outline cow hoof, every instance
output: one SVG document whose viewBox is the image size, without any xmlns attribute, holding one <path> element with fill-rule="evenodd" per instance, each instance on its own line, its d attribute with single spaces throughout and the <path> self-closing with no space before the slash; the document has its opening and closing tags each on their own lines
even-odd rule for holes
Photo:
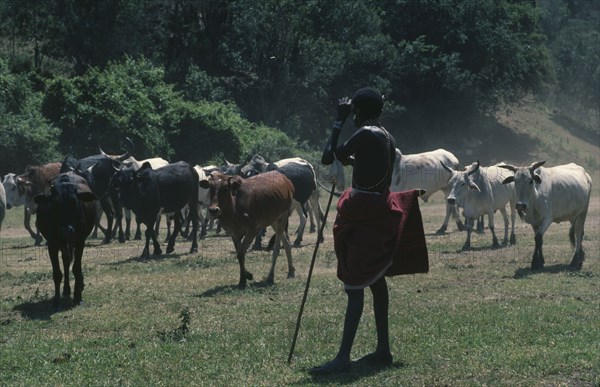
<svg viewBox="0 0 600 387">
<path fill-rule="evenodd" d="M 295 278 L 295 270 L 290 272 L 289 272 L 287 276 L 288 280 L 289 279 Z"/>
<path fill-rule="evenodd" d="M 246 288 L 246 283 L 244 282 L 240 282 L 238 285 L 238 289 L 243 290 Z"/>
<path fill-rule="evenodd" d="M 274 285 L 274 278 L 272 277 L 268 277 L 265 282 L 267 285 L 272 286 Z"/>
<path fill-rule="evenodd" d="M 174 247 L 172 246 L 168 246 L 166 252 L 168 254 L 172 253 L 173 251 L 174 253 Z"/>
<path fill-rule="evenodd" d="M 193 247 L 190 249 L 190 253 L 197 253 L 198 251 L 198 247 Z"/>
<path fill-rule="evenodd" d="M 436 231 L 437 236 L 438 235 L 442 235 L 446 233 L 446 230 L 447 228 L 443 226 L 441 228 Z"/>
<path fill-rule="evenodd" d="M 471 249 L 470 244 L 465 244 L 464 246 L 463 244 L 461 251 L 469 251 Z"/>
<path fill-rule="evenodd" d="M 301 240 L 295 240 L 293 244 L 294 247 L 300 247 L 301 245 Z"/>
<path fill-rule="evenodd" d="M 251 272 L 246 271 L 244 275 L 244 278 L 248 280 L 253 280 L 253 276 Z"/>
<path fill-rule="evenodd" d="M 458 231 L 465 231 L 467 230 L 465 226 L 461 223 L 459 224 L 457 224 Z"/>
</svg>

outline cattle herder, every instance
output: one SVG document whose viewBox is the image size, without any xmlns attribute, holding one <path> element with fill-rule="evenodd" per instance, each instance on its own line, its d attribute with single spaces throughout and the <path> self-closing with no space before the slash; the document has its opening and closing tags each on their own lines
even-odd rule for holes
<svg viewBox="0 0 600 387">
<path fill-rule="evenodd" d="M 329 166 L 336 158 L 344 165 L 353 165 L 352 186 L 343 193 L 337 204 L 337 215 L 333 229 L 335 251 L 338 260 L 337 275 L 342 282 L 348 299 L 340 348 L 334 359 L 322 365 L 309 370 L 310 374 L 321 375 L 349 371 L 351 364 L 350 354 L 364 306 L 364 289 L 369 286 L 372 294 L 377 336 L 377 343 L 375 351 L 361 358 L 357 363 L 375 366 L 391 366 L 394 360 L 390 350 L 388 320 L 389 298 L 386 276 L 428 272 L 428 258 L 421 216 L 418 203 L 418 191 L 389 192 L 396 151 L 395 138 L 379 123 L 384 101 L 381 94 L 373 88 L 363 88 L 355 92 L 352 98 L 344 97 L 338 101 L 336 120 L 322 156 L 322 163 Z M 338 139 L 345 121 L 352 112 L 356 131 L 346 142 L 338 146 Z"/>
</svg>

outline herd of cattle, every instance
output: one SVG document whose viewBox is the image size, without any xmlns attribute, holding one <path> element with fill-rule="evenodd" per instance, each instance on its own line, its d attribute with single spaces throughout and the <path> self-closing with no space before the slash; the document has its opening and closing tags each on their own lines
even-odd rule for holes
<svg viewBox="0 0 600 387">
<path fill-rule="evenodd" d="M 168 236 L 167 254 L 174 250 L 175 241 L 185 225 L 191 225 L 191 253 L 198 250 L 198 228 L 201 237 L 205 236 L 208 219 L 204 217 L 203 208 L 232 237 L 240 270 L 239 287 L 243 288 L 254 277 L 245 267 L 245 253 L 252 243 L 259 248 L 261 235 L 269 225 L 275 230 L 271 268 L 267 278 L 268 283 L 274 282 L 274 267 L 282 243 L 288 260 L 288 277 L 293 277 L 295 273 L 287 230 L 288 218 L 295 210 L 301 219 L 294 245 L 299 245 L 309 216 L 312 230 L 322 221 L 322 210 L 319 204 L 316 173 L 312 165 L 299 157 L 269 163 L 258 154 L 244 165 L 227 163 L 222 166 L 194 167 L 183 161 L 172 163 L 160 158 L 138 161 L 132 155 L 134 144 L 128 139 L 128 150 L 122 155 L 109 155 L 100 149 L 98 154 L 79 159 L 68 156 L 62 162 L 28 167 L 22 175 L 10 173 L 4 176 L 0 188 L 0 231 L 5 209 L 22 205 L 25 209 L 25 227 L 39 246 L 45 237 L 52 265 L 55 288 L 54 306 L 60 303 L 60 285 L 63 277 L 57 256 L 61 251 L 64 271 L 63 296 L 70 297 L 69 268 L 72 262 L 75 281 L 73 304 L 79 304 L 84 285 L 81 264 L 85 240 L 98 227 L 104 235 L 104 244 L 117 237 L 120 243 L 130 238 L 131 211 L 135 214 L 138 237 L 141 223 L 145 224 L 145 245 L 140 258 L 149 258 L 151 240 L 154 256 L 163 253 L 157 239 L 158 224 L 163 215 L 174 221 L 173 231 Z M 570 266 L 581 269 L 584 258 L 582 242 L 592 183 L 589 175 L 581 166 L 570 164 L 544 168 L 542 162 L 536 162 L 527 167 L 518 167 L 502 163 L 485 167 L 476 162 L 463 169 L 452 153 L 442 149 L 418 154 L 404 155 L 398 150 L 393 172 L 391 190 L 423 189 L 421 199 L 427 201 L 432 194 L 442 190 L 446 198 L 446 213 L 444 221 L 437 233 L 445 234 L 451 215 L 460 231 L 466 229 L 467 235 L 463 250 L 470 249 L 474 220 L 487 215 L 493 248 L 500 245 L 494 229 L 494 213 L 499 209 L 504 219 L 504 244 L 516 244 L 514 230 L 516 213 L 534 228 L 535 244 L 531 268 L 540 270 L 544 264 L 542 249 L 544 233 L 553 222 L 569 221 L 571 225 L 569 233 L 571 244 L 576 248 Z M 329 175 L 340 186 L 344 186 L 343 169 L 337 166 L 337 175 Z M 30 220 L 31 214 L 36 214 L 36 230 L 31 229 Z M 507 202 L 511 209 L 510 238 L 508 233 L 509 219 L 506 207 Z M 102 213 L 106 218 L 106 228 L 99 223 Z M 465 219 L 464 225 L 458 213 L 459 207 Z"/>
</svg>

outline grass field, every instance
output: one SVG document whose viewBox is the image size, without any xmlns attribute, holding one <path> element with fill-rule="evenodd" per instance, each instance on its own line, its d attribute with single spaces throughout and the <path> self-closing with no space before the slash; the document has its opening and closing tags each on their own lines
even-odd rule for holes
<svg viewBox="0 0 600 387">
<path fill-rule="evenodd" d="M 434 235 L 442 220 L 443 203 L 441 194 L 422 206 L 430 258 L 430 273 L 390 278 L 390 325 L 394 366 L 383 370 L 355 366 L 348 374 L 321 379 L 310 378 L 305 369 L 333 358 L 339 343 L 346 297 L 335 275 L 336 262 L 329 227 L 319 252 L 293 361 L 286 363 L 317 234 L 306 234 L 303 246 L 292 250 L 298 277 L 286 280 L 287 266 L 283 255 L 278 261 L 274 287 L 262 283 L 270 264 L 269 252 L 249 252 L 247 266 L 256 278 L 245 291 L 237 290 L 238 268 L 230 239 L 213 235 L 201 241 L 198 254 L 188 254 L 190 243 L 179 239 L 175 253 L 143 262 L 137 259 L 143 249 L 140 241 L 102 245 L 100 240 L 89 239 L 83 262 L 85 279 L 84 306 L 54 312 L 52 308 L 53 282 L 46 247 L 35 248 L 22 227 L 22 209 L 9 210 L 0 241 L 0 385 L 270 385 L 454 385 L 599 386 L 600 373 L 600 196 L 596 187 L 587 220 L 584 247 L 588 256 L 580 272 L 568 269 L 572 253 L 567 234 L 568 224 L 553 224 L 545 236 L 546 269 L 538 272 L 529 271 L 534 236 L 529 226 L 517 220 L 517 245 L 492 250 L 489 229 L 482 235 L 474 234 L 471 252 L 459 252 L 466 236 L 450 225 L 448 235 Z M 369 293 L 353 350 L 353 359 L 373 350 L 376 338 Z M 495 226 L 501 230 L 499 215 Z"/>
</svg>

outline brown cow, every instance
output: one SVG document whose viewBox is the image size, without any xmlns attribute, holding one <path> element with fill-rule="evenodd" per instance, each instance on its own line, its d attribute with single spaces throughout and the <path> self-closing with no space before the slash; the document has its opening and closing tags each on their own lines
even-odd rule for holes
<svg viewBox="0 0 600 387">
<path fill-rule="evenodd" d="M 242 289 L 246 287 L 246 280 L 253 280 L 252 274 L 245 269 L 245 256 L 248 248 L 261 228 L 272 226 L 276 234 L 276 240 L 272 255 L 272 264 L 266 282 L 271 285 L 274 281 L 274 270 L 280 247 L 280 242 L 283 242 L 288 262 L 288 278 L 292 278 L 296 275 L 292 262 L 291 249 L 288 237 L 285 231 L 295 190 L 290 180 L 279 172 L 271 171 L 245 179 L 238 176 L 227 176 L 219 172 L 213 172 L 208 178 L 200 182 L 200 187 L 210 190 L 211 204 L 208 210 L 211 216 L 219 219 L 222 226 L 231 236 L 236 250 L 236 254 L 240 267 L 240 278 L 238 287 Z"/>
<path fill-rule="evenodd" d="M 37 210 L 37 205 L 34 200 L 35 196 L 42 193 L 48 188 L 50 180 L 57 176 L 61 167 L 61 163 L 56 162 L 35 166 L 28 166 L 23 174 L 16 177 L 16 184 L 19 192 L 25 196 L 25 211 L 24 226 L 34 240 L 36 247 L 40 245 L 43 239 L 37 231 L 34 233 L 30 225 L 31 214 L 35 214 Z"/>
</svg>

